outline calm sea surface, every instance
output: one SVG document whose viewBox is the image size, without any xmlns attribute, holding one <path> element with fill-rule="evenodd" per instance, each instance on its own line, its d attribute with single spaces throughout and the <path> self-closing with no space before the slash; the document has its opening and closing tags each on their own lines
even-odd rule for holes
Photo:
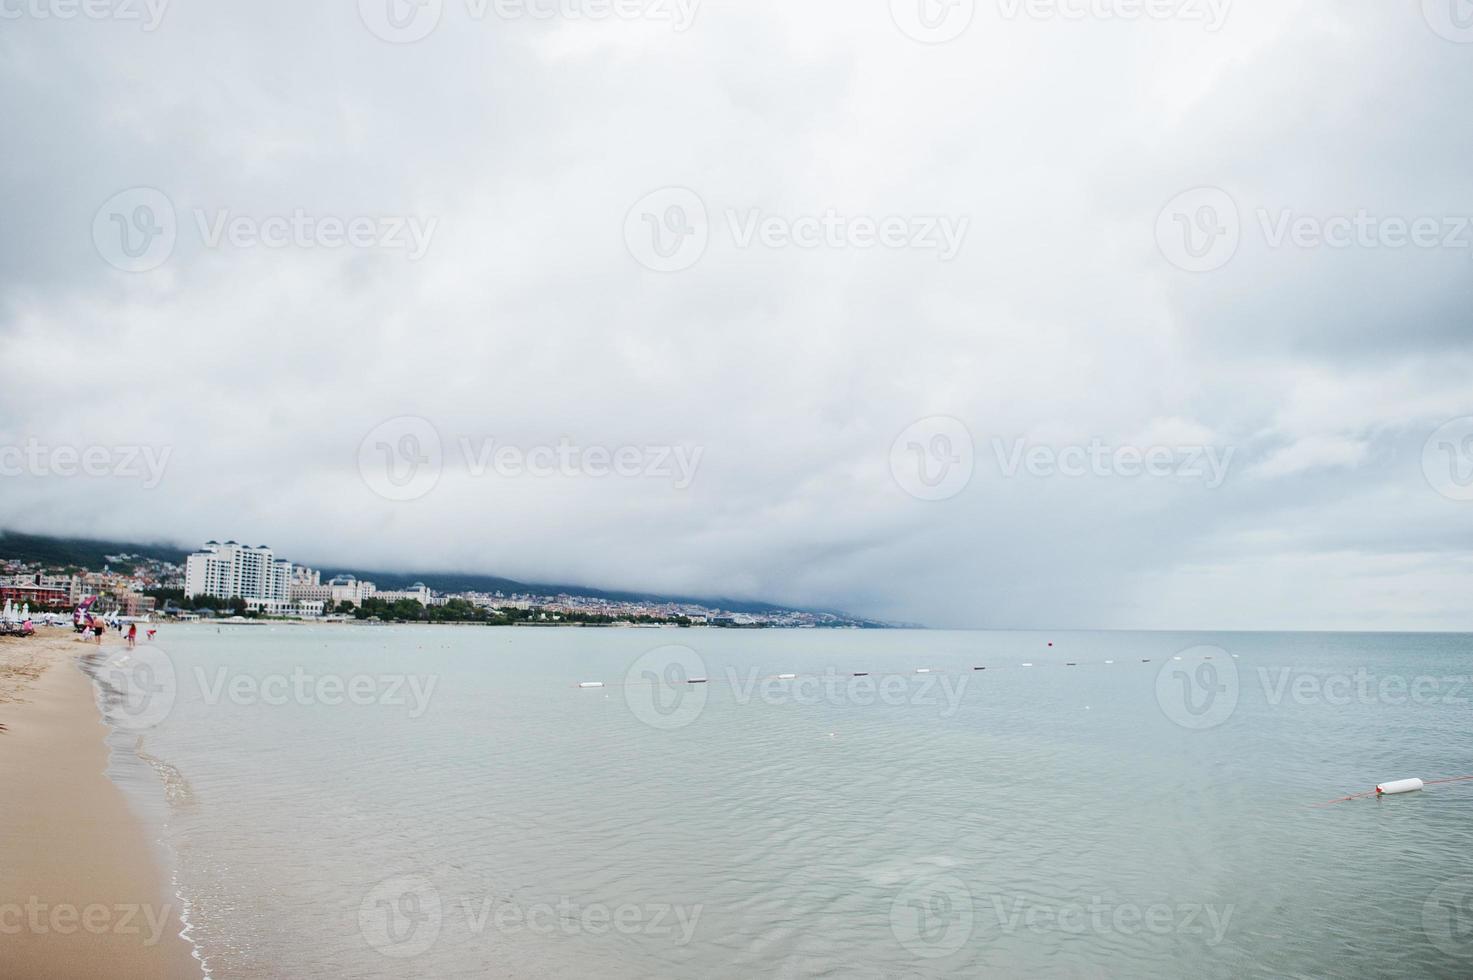
<svg viewBox="0 0 1473 980">
<path fill-rule="evenodd" d="M 114 773 L 167 843 L 197 948 L 212 977 L 1163 977 L 1473 976 L 1473 782 L 1432 785 L 1419 794 L 1313 806 L 1392 779 L 1473 775 L 1473 638 L 1465 635 L 877 632 L 168 625 L 129 661 L 111 665 Z"/>
</svg>

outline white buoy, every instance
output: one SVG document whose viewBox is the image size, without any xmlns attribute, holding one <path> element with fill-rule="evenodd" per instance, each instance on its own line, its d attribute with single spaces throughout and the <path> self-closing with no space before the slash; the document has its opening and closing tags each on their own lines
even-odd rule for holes
<svg viewBox="0 0 1473 980">
<path fill-rule="evenodd" d="M 1424 781 L 1419 778 L 1409 778 L 1376 785 L 1376 795 L 1392 795 L 1420 791 L 1425 787 Z"/>
<path fill-rule="evenodd" d="M 583 682 L 578 685 L 581 689 L 602 688 L 605 686 L 603 682 Z"/>
<path fill-rule="evenodd" d="M 787 673 L 778 675 L 778 679 L 790 680 L 796 679 L 797 675 L 792 673 Z"/>
<path fill-rule="evenodd" d="M 1021 666 L 1025 668 L 1029 668 L 1033 667 L 1033 663 L 1023 663 Z"/>
<path fill-rule="evenodd" d="M 930 668 L 917 668 L 915 672 L 918 674 L 928 674 L 932 672 Z"/>
</svg>

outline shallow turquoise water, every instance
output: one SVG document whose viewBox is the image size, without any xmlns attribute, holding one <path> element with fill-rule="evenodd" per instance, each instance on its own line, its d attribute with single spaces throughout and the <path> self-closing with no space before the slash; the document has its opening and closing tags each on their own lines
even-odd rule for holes
<svg viewBox="0 0 1473 980">
<path fill-rule="evenodd" d="M 115 735 L 117 777 L 161 815 L 198 946 L 214 977 L 365 977 L 1456 976 L 1473 974 L 1473 782 L 1431 786 L 1421 794 L 1312 806 L 1395 778 L 1473 775 L 1473 638 L 1465 635 L 875 632 L 524 629 L 166 625 L 150 657 L 148 729 Z M 130 753 L 138 743 L 150 760 L 145 771 Z"/>
</svg>

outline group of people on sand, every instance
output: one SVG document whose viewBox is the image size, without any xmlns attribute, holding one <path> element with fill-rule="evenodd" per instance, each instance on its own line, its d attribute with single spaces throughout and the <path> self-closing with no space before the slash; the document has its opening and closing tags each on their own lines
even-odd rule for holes
<svg viewBox="0 0 1473 980">
<path fill-rule="evenodd" d="M 88 615 L 82 630 L 84 640 L 88 631 L 92 634 L 96 644 L 100 646 L 108 624 L 101 618 Z M 128 623 L 125 635 L 127 647 L 133 649 L 136 645 L 138 630 L 137 623 Z M 147 639 L 152 640 L 158 630 L 150 627 L 147 631 Z M 121 623 L 118 628 L 122 631 Z"/>
</svg>

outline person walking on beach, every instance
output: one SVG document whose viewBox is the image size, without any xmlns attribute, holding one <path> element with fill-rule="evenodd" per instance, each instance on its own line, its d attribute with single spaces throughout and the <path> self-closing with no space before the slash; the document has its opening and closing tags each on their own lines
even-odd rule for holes
<svg viewBox="0 0 1473 980">
<path fill-rule="evenodd" d="M 95 639 L 96 644 L 100 646 L 102 642 L 102 638 L 106 628 L 105 623 L 99 619 L 92 619 L 91 626 Z"/>
<path fill-rule="evenodd" d="M 134 648 L 136 643 L 137 631 L 136 623 L 130 623 L 128 629 L 126 636 L 127 644 L 128 648 Z"/>
</svg>

